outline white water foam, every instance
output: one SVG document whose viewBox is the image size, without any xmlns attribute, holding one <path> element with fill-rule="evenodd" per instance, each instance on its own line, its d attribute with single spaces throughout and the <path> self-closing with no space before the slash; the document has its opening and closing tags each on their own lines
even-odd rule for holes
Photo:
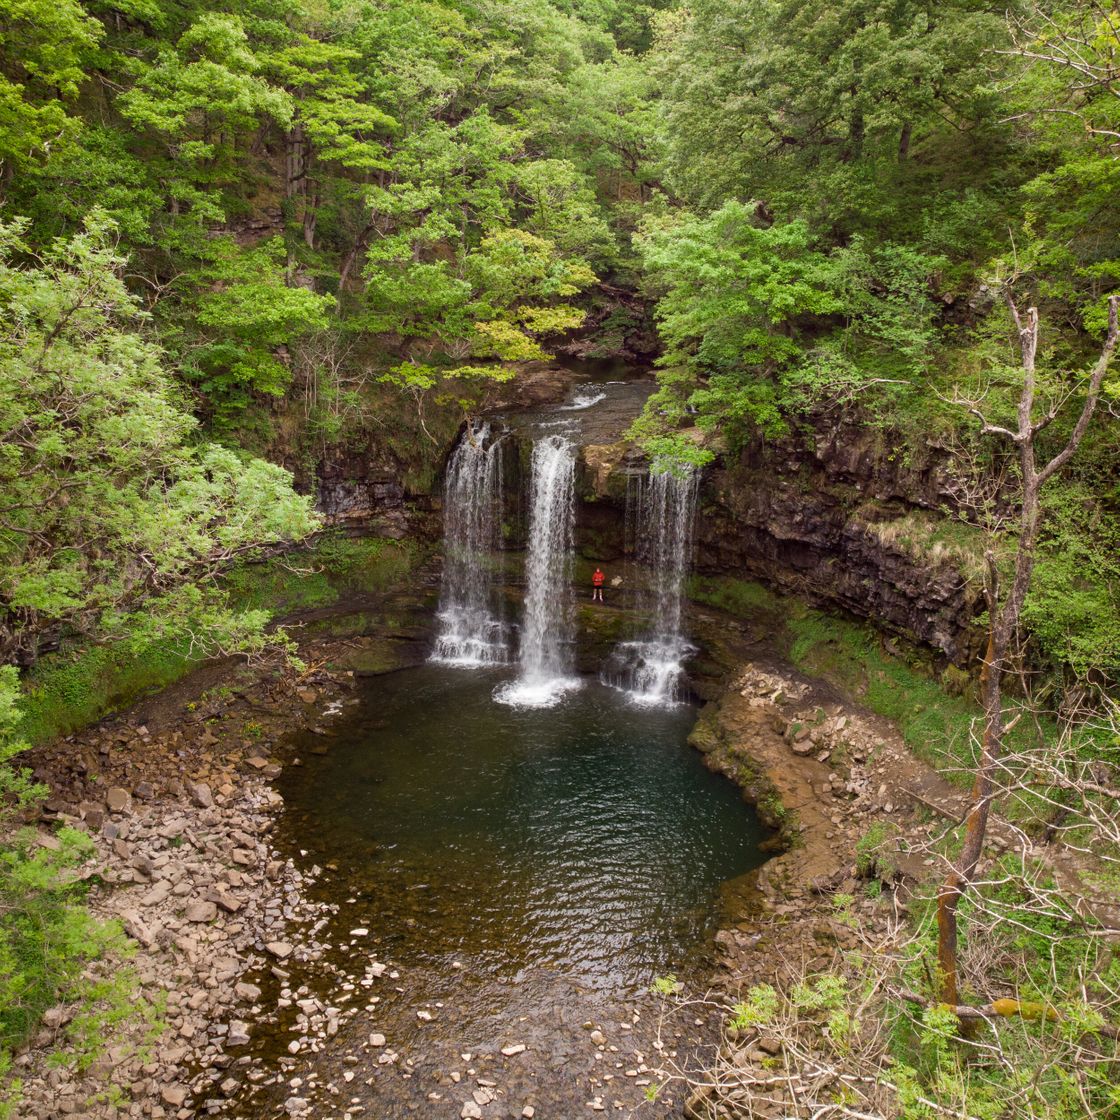
<svg viewBox="0 0 1120 1120">
<path fill-rule="evenodd" d="M 690 562 L 699 477 L 695 469 L 653 471 L 648 478 L 637 478 L 634 496 L 628 486 L 628 507 L 633 501 L 634 509 L 627 511 L 627 531 L 633 527 L 640 559 L 653 569 L 652 601 L 653 619 L 649 631 L 638 639 L 617 644 L 601 674 L 602 681 L 627 693 L 633 703 L 645 706 L 669 706 L 679 702 L 686 660 L 696 651 L 682 633 L 682 593 Z"/>
<path fill-rule="evenodd" d="M 551 707 L 580 683 L 573 670 L 574 613 L 571 582 L 571 560 L 574 520 L 575 444 L 566 435 L 550 434 L 537 440 L 532 451 L 529 542 L 526 569 L 527 586 L 519 658 L 519 678 L 496 689 L 494 699 L 514 707 Z"/>
<path fill-rule="evenodd" d="M 560 407 L 558 411 L 570 411 L 583 410 L 592 407 L 596 404 L 605 399 L 607 395 L 604 391 L 596 393 L 577 393 L 573 398 L 572 402 Z"/>
<path fill-rule="evenodd" d="M 509 659 L 508 630 L 495 604 L 492 575 L 497 539 L 497 526 L 502 497 L 502 483 L 500 439 L 491 440 L 490 426 L 484 424 L 475 431 L 467 431 L 452 455 L 446 475 L 444 493 L 444 563 L 438 619 L 441 626 L 430 661 L 465 668 L 506 663 Z"/>
</svg>

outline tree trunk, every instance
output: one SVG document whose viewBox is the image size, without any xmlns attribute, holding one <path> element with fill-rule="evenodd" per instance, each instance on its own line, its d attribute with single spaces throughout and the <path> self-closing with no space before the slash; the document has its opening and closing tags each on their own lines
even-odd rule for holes
<svg viewBox="0 0 1120 1120">
<path fill-rule="evenodd" d="M 904 163 L 908 157 L 912 135 L 912 123 L 906 122 L 902 128 L 899 141 L 898 154 L 898 163 Z"/>
<path fill-rule="evenodd" d="M 1024 383 L 1018 404 L 1016 431 L 984 422 L 983 431 L 1011 441 L 1018 447 L 1022 480 L 1022 500 L 1012 582 L 1004 600 L 1001 596 L 996 559 L 992 551 L 987 552 L 988 576 L 986 591 L 990 621 L 988 644 L 982 670 L 981 683 L 984 729 L 961 853 L 940 888 L 937 902 L 938 948 L 942 1003 L 955 1008 L 960 1002 L 958 913 L 961 900 L 972 881 L 983 851 L 995 780 L 1003 748 L 1004 728 L 1002 700 L 1002 679 L 1032 578 L 1041 516 L 1041 488 L 1076 452 L 1094 415 L 1103 381 L 1120 337 L 1118 318 L 1119 295 L 1109 299 L 1109 325 L 1106 339 L 1092 372 L 1083 409 L 1064 447 L 1040 470 L 1036 461 L 1036 436 L 1056 418 L 1056 405 L 1038 421 L 1034 420 L 1035 365 L 1039 336 L 1038 309 L 1029 308 L 1025 324 L 1009 292 L 1006 299 L 1018 332 Z"/>
</svg>

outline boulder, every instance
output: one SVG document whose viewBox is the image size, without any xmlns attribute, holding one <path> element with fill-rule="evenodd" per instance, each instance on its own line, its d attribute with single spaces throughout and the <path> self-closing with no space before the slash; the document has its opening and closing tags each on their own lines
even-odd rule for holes
<svg viewBox="0 0 1120 1120">
<path fill-rule="evenodd" d="M 131 803 L 131 799 L 127 791 L 120 787 L 111 787 L 106 794 L 106 802 L 110 812 L 119 813 L 128 812 Z"/>
<path fill-rule="evenodd" d="M 188 905 L 184 913 L 185 918 L 189 921 L 203 923 L 212 921 L 217 915 L 217 907 L 214 902 L 206 900 L 199 900 Z"/>
<path fill-rule="evenodd" d="M 189 1090 L 187 1086 L 179 1083 L 174 1084 L 166 1085 L 161 1088 L 160 1094 L 161 1098 L 165 1103 L 174 1108 L 181 1108 L 189 1095 Z"/>
<path fill-rule="evenodd" d="M 190 787 L 191 797 L 195 804 L 202 808 L 207 809 L 213 807 L 213 795 L 210 787 L 207 783 L 199 782 Z"/>
</svg>

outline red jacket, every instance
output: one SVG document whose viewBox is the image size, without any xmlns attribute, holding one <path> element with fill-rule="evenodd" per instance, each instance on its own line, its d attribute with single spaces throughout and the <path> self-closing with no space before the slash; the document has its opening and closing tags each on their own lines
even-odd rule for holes
<svg viewBox="0 0 1120 1120">
<path fill-rule="evenodd" d="M 605 576 L 601 571 L 596 570 L 592 577 L 593 586 L 598 587 L 604 586 Z"/>
</svg>

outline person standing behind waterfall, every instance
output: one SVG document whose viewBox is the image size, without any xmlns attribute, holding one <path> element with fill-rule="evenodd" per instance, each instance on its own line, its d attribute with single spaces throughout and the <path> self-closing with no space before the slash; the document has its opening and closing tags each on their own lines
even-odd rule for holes
<svg viewBox="0 0 1120 1120">
<path fill-rule="evenodd" d="M 597 567 L 592 576 L 593 593 L 592 594 L 592 601 L 596 601 L 603 602 L 603 587 L 605 580 L 605 574 Z"/>
</svg>

